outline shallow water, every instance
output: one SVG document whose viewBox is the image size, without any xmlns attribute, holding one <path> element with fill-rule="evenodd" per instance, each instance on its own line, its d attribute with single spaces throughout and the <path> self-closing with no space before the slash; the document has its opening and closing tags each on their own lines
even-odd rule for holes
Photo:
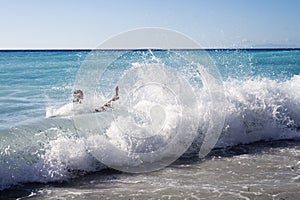
<svg viewBox="0 0 300 200">
<path fill-rule="evenodd" d="M 300 141 L 286 141 L 261 142 L 248 145 L 240 145 L 225 149 L 216 149 L 212 152 L 205 159 L 201 160 L 196 157 L 186 158 L 181 158 L 177 162 L 166 168 L 155 172 L 140 174 L 129 174 L 111 170 L 106 170 L 99 172 L 91 173 L 69 181 L 60 183 L 34 184 L 27 184 L 7 190 L 1 192 L 1 196 L 5 198 L 27 197 L 31 199 L 300 199 Z"/>
</svg>

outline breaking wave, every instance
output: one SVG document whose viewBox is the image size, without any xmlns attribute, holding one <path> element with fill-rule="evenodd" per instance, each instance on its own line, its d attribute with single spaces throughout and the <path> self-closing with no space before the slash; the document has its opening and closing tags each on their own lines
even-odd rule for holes
<svg viewBox="0 0 300 200">
<path fill-rule="evenodd" d="M 91 153 L 88 140 L 101 140 L 102 135 L 116 135 L 117 137 L 111 137 L 111 144 L 115 143 L 126 149 L 131 143 L 118 143 L 118 138 L 121 136 L 115 123 L 110 123 L 108 113 L 103 112 L 99 114 L 101 123 L 100 125 L 102 132 L 99 136 L 92 135 L 87 137 L 81 137 L 77 129 L 74 125 L 72 117 L 68 117 L 38 120 L 33 123 L 15 128 L 2 130 L 0 146 L 0 190 L 20 183 L 29 182 L 39 182 L 60 181 L 68 179 L 82 173 L 101 170 L 107 166 L 98 161 Z M 224 88 L 226 101 L 225 112 L 226 119 L 224 127 L 216 147 L 220 147 L 233 146 L 241 143 L 245 144 L 263 140 L 300 139 L 300 92 L 299 88 L 300 82 L 300 75 L 294 75 L 291 79 L 283 81 L 278 81 L 265 78 L 256 78 L 244 80 L 233 79 L 229 79 L 224 82 Z M 196 154 L 199 150 L 203 133 L 202 127 L 207 125 L 209 118 L 207 114 L 206 106 L 209 102 L 209 92 L 203 89 L 198 94 L 198 107 L 200 119 L 200 124 L 197 137 L 187 152 Z M 178 119 L 169 118 L 168 123 L 171 131 L 173 127 L 177 127 L 172 123 L 178 123 Z M 174 110 L 170 104 L 169 107 L 165 112 L 170 112 L 171 116 Z M 138 116 L 147 123 L 147 116 Z M 96 114 L 84 113 L 85 118 Z M 150 104 L 144 101 L 137 103 Z M 157 139 L 157 143 L 165 142 Z M 112 149 L 111 154 L 115 154 Z M 117 161 L 122 163 L 122 159 Z"/>
</svg>

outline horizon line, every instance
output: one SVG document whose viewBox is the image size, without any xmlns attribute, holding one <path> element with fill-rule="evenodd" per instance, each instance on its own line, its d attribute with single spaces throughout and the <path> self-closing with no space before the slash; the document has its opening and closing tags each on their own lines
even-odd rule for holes
<svg viewBox="0 0 300 200">
<path fill-rule="evenodd" d="M 20 48 L 20 49 L 15 48 L 1 49 L 0 47 L 0 51 L 123 51 L 142 50 L 149 50 L 147 49 L 156 50 L 300 50 L 300 47 L 249 47 L 245 48 L 239 47 L 235 48 L 229 47 L 231 48 L 217 47 L 215 48 L 189 48 L 191 49 L 185 48 L 172 48 L 168 49 L 158 48 L 135 48 L 137 49 L 132 48 L 128 49 L 124 48 L 125 49 L 117 48 L 109 48 L 105 49 L 89 48 L 31 48 L 23 48 L 25 49 Z"/>
</svg>

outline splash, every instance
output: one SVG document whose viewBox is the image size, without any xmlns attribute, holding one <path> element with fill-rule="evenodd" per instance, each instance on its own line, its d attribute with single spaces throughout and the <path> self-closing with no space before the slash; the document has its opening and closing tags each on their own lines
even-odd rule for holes
<svg viewBox="0 0 300 200">
<path fill-rule="evenodd" d="M 91 145 L 98 148 L 104 147 L 111 153 L 106 155 L 107 157 L 114 156 L 120 159 L 115 159 L 113 164 L 120 164 L 128 162 L 114 150 L 116 145 L 123 149 L 133 149 L 141 151 L 148 151 L 146 144 L 134 144 L 134 141 L 126 140 L 115 123 L 108 123 L 108 113 L 102 113 L 102 121 L 103 135 L 92 135 L 86 138 L 78 137 L 77 132 L 70 119 L 63 118 L 49 119 L 43 120 L 29 126 L 10 130 L 1 141 L 0 164 L 1 189 L 3 189 L 22 182 L 39 182 L 60 181 L 68 179 L 78 175 L 78 172 L 87 172 L 100 170 L 106 167 L 100 162 L 90 153 Z M 233 146 L 241 143 L 245 144 L 257 141 L 266 140 L 291 139 L 300 139 L 299 126 L 300 128 L 300 96 L 298 88 L 300 84 L 300 76 L 296 75 L 289 80 L 280 82 L 266 78 L 245 80 L 232 79 L 224 82 L 226 101 L 227 103 L 225 108 L 226 120 L 221 136 L 218 141 L 217 147 Z M 199 94 L 198 108 L 201 123 L 198 132 L 198 140 L 195 140 L 186 153 L 193 155 L 199 151 L 203 139 L 202 135 L 209 123 L 210 119 L 206 108 L 210 93 L 203 88 Z M 149 102 L 140 100 L 135 105 L 139 112 L 137 117 L 141 120 L 140 126 L 148 126 L 151 119 L 145 114 L 145 110 L 139 110 L 143 104 L 150 108 Z M 164 128 L 170 131 L 176 127 L 177 119 L 169 118 L 165 123 L 169 125 Z M 172 105 L 167 105 L 170 107 L 164 110 L 172 116 L 178 110 Z M 110 137 L 110 143 L 105 142 L 108 140 L 104 137 L 104 133 Z M 155 142 L 160 145 L 163 140 L 156 140 Z M 154 106 L 153 109 L 161 109 Z M 165 138 L 169 137 L 166 133 Z"/>
</svg>

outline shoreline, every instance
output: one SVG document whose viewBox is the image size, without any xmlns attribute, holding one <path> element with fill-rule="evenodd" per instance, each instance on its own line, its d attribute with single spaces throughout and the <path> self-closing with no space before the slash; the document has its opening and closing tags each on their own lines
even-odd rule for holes
<svg viewBox="0 0 300 200">
<path fill-rule="evenodd" d="M 240 195 L 251 199 L 256 198 L 267 198 L 271 195 L 276 195 L 284 197 L 294 197 L 300 195 L 297 189 L 299 185 L 299 178 L 297 175 L 298 164 L 292 159 L 287 160 L 274 158 L 283 158 L 287 156 L 294 158 L 298 156 L 297 151 L 299 148 L 299 140 L 280 140 L 276 141 L 262 141 L 244 145 L 242 144 L 230 148 L 220 149 L 215 149 L 204 159 L 193 157 L 180 158 L 171 165 L 163 169 L 156 171 L 143 174 L 131 174 L 125 173 L 112 169 L 107 169 L 83 174 L 68 180 L 40 183 L 42 182 L 29 182 L 17 185 L 0 191 L 1 197 L 14 198 L 50 199 L 54 197 L 81 199 L 96 199 L 100 197 L 115 199 L 129 199 L 133 198 L 142 199 L 153 199 L 165 197 L 167 194 L 171 197 L 190 198 L 193 196 L 217 199 L 220 197 L 227 199 L 239 199 Z M 287 183 L 286 187 L 281 187 L 277 183 L 278 180 Z M 197 177 L 195 174 L 202 175 Z"/>
</svg>

